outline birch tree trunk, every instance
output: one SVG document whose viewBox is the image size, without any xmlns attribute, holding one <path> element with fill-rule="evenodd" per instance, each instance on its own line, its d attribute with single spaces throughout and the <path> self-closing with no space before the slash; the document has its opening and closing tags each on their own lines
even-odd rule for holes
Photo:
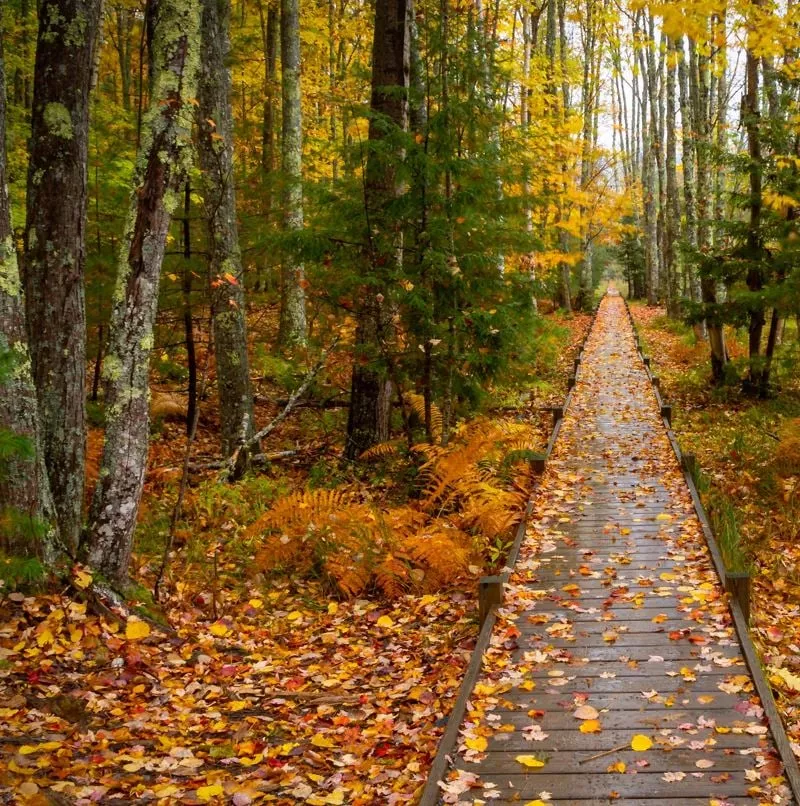
<svg viewBox="0 0 800 806">
<path fill-rule="evenodd" d="M 708 59 L 690 42 L 690 93 L 693 120 L 696 134 L 697 198 L 697 248 L 701 254 L 707 254 L 710 246 L 711 183 L 710 174 L 709 66 Z M 712 381 L 716 384 L 723 382 L 728 357 L 723 323 L 717 311 L 718 298 L 716 278 L 707 271 L 701 273 L 700 286 L 702 301 L 706 309 L 706 324 L 709 340 Z"/>
<path fill-rule="evenodd" d="M 396 235 L 391 221 L 387 221 L 382 209 L 397 193 L 397 165 L 400 155 L 374 148 L 369 151 L 365 174 L 365 202 L 368 224 L 375 232 L 368 232 L 370 275 L 358 313 L 354 362 L 351 385 L 351 399 L 344 456 L 355 460 L 369 447 L 388 438 L 391 385 L 381 361 L 389 324 L 388 302 L 381 290 L 386 288 L 381 278 L 386 266 L 396 260 Z M 375 10 L 369 136 L 371 144 L 387 137 L 386 122 L 404 130 L 407 126 L 410 61 L 410 38 L 407 0 L 377 0 Z"/>
<path fill-rule="evenodd" d="M 7 555 L 41 558 L 51 566 L 57 557 L 57 532 L 55 516 L 45 465 L 37 411 L 38 407 L 26 332 L 24 299 L 11 223 L 7 176 L 5 138 L 6 103 L 5 82 L 5 63 L 0 38 L 0 368 L 4 369 L 0 382 L 0 435 L 19 437 L 25 440 L 14 456 L 7 456 L 0 472 L 0 521 L 6 525 L 0 532 L 0 550 Z"/>
<path fill-rule="evenodd" d="M 84 283 L 89 121 L 89 98 L 95 61 L 95 49 L 100 22 L 100 0 L 43 0 L 40 6 L 34 84 L 28 176 L 24 266 L 25 299 L 30 351 L 38 401 L 43 450 L 62 540 L 74 551 L 81 529 L 84 482 L 86 329 Z"/>
<path fill-rule="evenodd" d="M 680 201 L 678 192 L 677 169 L 676 165 L 677 155 L 676 120 L 677 115 L 676 102 L 676 65 L 678 56 L 676 40 L 667 39 L 667 57 L 665 91 L 666 95 L 666 152 L 665 156 L 666 182 L 665 235 L 665 246 L 664 253 L 667 278 L 667 308 L 669 315 L 676 317 L 679 312 L 679 276 L 679 258 L 676 246 L 679 240 L 680 214 Z"/>
<path fill-rule="evenodd" d="M 253 432 L 253 405 L 247 348 L 244 281 L 238 233 L 234 177 L 233 124 L 230 95 L 231 87 L 229 64 L 230 46 L 229 32 L 230 0 L 203 0 L 202 5 L 199 104 L 199 159 L 204 181 L 204 201 L 209 243 L 209 273 L 211 280 L 212 321 L 220 412 L 222 453 L 224 458 L 231 456 L 238 446 L 245 444 Z M 240 472 L 246 468 L 246 451 L 240 451 Z"/>
<path fill-rule="evenodd" d="M 149 441 L 148 374 L 161 267 L 171 215 L 180 202 L 180 192 L 191 164 L 192 145 L 191 136 L 198 75 L 200 10 L 195 0 L 159 0 L 154 11 L 153 59 L 154 63 L 153 90 L 135 170 L 130 210 L 122 243 L 114 296 L 108 350 L 103 365 L 106 406 L 106 431 L 100 476 L 92 504 L 85 548 L 87 561 L 114 584 L 123 584 L 127 577 L 137 513 L 144 482 Z"/>
<path fill-rule="evenodd" d="M 593 15 L 594 4 L 593 0 L 587 0 L 583 25 L 583 47 L 584 55 L 582 93 L 582 142 L 580 186 L 583 193 L 588 193 L 592 167 L 593 83 L 594 73 L 593 64 L 595 57 L 595 27 Z M 592 244 L 587 217 L 589 207 L 583 204 L 580 211 L 584 229 L 582 243 L 584 257 L 581 265 L 579 299 L 581 308 L 588 310 L 591 305 L 592 277 Z"/>
<path fill-rule="evenodd" d="M 299 0 L 281 0 L 280 32 L 281 36 L 282 86 L 282 152 L 284 228 L 288 233 L 303 230 L 302 145 L 302 129 L 300 60 Z M 304 267 L 298 260 L 285 258 L 281 267 L 281 304 L 278 342 L 284 348 L 305 344 L 307 340 L 307 327 L 304 284 Z"/>
<path fill-rule="evenodd" d="M 657 179 L 656 168 L 651 140 L 654 135 L 651 124 L 653 115 L 648 118 L 648 111 L 652 99 L 649 88 L 648 68 L 641 48 L 638 55 L 643 84 L 640 100 L 642 157 L 641 177 L 643 200 L 645 260 L 645 286 L 648 305 L 657 305 L 658 283 L 657 275 L 658 269 L 657 222 L 656 192 L 655 188 Z"/>
</svg>

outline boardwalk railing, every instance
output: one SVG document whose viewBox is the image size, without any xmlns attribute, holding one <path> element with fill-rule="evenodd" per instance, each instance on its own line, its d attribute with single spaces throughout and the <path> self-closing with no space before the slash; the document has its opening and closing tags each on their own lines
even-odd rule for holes
<svg viewBox="0 0 800 806">
<path fill-rule="evenodd" d="M 644 354 L 638 334 L 638 326 L 632 314 L 628 301 L 624 300 L 625 308 L 635 336 L 636 348 L 651 382 L 669 440 L 682 471 L 716 571 L 725 589 L 730 595 L 729 604 L 733 621 L 742 649 L 745 662 L 749 670 L 766 716 L 773 739 L 784 766 L 784 774 L 796 801 L 800 804 L 800 770 L 775 702 L 770 685 L 764 675 L 760 660 L 749 631 L 749 575 L 730 571 L 726 568 L 722 553 L 696 486 L 693 474 L 694 458 L 682 452 L 672 427 L 672 406 L 664 402 L 659 378 L 652 373 L 651 358 Z"/>
<path fill-rule="evenodd" d="M 496 606 L 502 604 L 502 593 L 481 616 L 480 632 L 456 700 L 450 713 L 445 731 L 442 737 L 418 806 L 436 806 L 440 799 L 439 781 L 444 778 L 450 763 L 449 757 L 456 745 L 461 725 L 470 695 L 481 671 L 483 657 L 489 645 L 496 620 Z M 544 454 L 544 459 L 540 469 L 544 470 L 554 448 L 563 424 L 563 415 L 567 410 L 573 397 L 576 377 L 580 370 L 585 344 L 593 329 L 599 308 L 598 304 L 574 362 L 572 372 L 568 379 L 568 392 L 562 406 L 554 410 L 554 424 Z M 518 558 L 526 534 L 527 522 L 534 503 L 531 498 L 517 530 L 503 573 L 492 579 L 493 589 L 502 591 Z"/>
</svg>

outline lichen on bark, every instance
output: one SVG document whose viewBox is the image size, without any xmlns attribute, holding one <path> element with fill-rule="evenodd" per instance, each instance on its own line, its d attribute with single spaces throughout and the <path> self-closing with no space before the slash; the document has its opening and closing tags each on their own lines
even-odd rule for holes
<svg viewBox="0 0 800 806">
<path fill-rule="evenodd" d="M 199 6 L 194 0 L 161 0 L 156 5 L 153 43 L 154 85 L 151 104 L 143 125 L 143 135 L 135 170 L 132 197 L 121 248 L 107 354 L 104 363 L 105 393 L 107 404 L 106 431 L 100 477 L 92 503 L 85 545 L 86 560 L 114 584 L 123 585 L 127 578 L 136 519 L 144 481 L 149 439 L 148 375 L 158 297 L 158 287 L 170 218 L 170 198 L 184 182 L 192 160 L 191 133 L 199 63 Z"/>
</svg>

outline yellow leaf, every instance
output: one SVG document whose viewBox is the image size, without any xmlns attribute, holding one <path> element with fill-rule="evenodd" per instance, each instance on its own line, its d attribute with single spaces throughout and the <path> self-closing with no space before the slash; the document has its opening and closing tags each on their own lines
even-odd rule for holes
<svg viewBox="0 0 800 806">
<path fill-rule="evenodd" d="M 223 787 L 219 784 L 215 784 L 198 788 L 196 791 L 196 796 L 202 801 L 207 802 L 216 797 L 222 796 L 224 793 Z"/>
<path fill-rule="evenodd" d="M 334 747 L 335 743 L 330 739 L 322 735 L 317 733 L 312 737 L 311 742 L 314 746 L 327 748 Z"/>
<path fill-rule="evenodd" d="M 470 738 L 466 739 L 465 743 L 468 748 L 479 752 L 483 752 L 487 749 L 488 743 L 485 737 L 480 736 L 478 737 Z"/>
<path fill-rule="evenodd" d="M 545 763 L 532 755 L 517 755 L 515 758 L 516 761 L 526 767 L 531 768 L 540 768 L 545 766 Z"/>
<path fill-rule="evenodd" d="M 248 602 L 249 606 L 257 610 L 263 608 L 264 604 L 262 600 L 258 599 L 250 599 Z"/>
<path fill-rule="evenodd" d="M 585 721 L 581 724 L 579 728 L 580 732 L 585 733 L 594 733 L 601 732 L 602 728 L 600 722 L 595 719 Z"/>
<path fill-rule="evenodd" d="M 25 775 L 32 775 L 38 771 L 38 767 L 23 767 L 17 764 L 13 758 L 7 763 L 7 769 L 15 773 Z"/>
<path fill-rule="evenodd" d="M 660 513 L 660 514 L 656 516 L 656 520 L 659 521 L 668 521 L 672 520 L 672 516 L 670 514 L 664 513 Z"/>
<path fill-rule="evenodd" d="M 394 622 L 392 620 L 389 616 L 384 615 L 377 620 L 376 625 L 381 628 L 390 628 L 394 626 Z"/>
<path fill-rule="evenodd" d="M 125 635 L 126 639 L 133 641 L 148 637 L 150 635 L 151 631 L 149 624 L 133 616 L 127 620 Z"/>
<path fill-rule="evenodd" d="M 326 797 L 324 802 L 329 806 L 341 806 L 344 802 L 345 791 L 341 788 L 337 788 L 330 794 Z"/>
<path fill-rule="evenodd" d="M 228 711 L 236 712 L 244 709 L 248 706 L 249 702 L 242 700 L 236 700 L 230 702 Z"/>
<path fill-rule="evenodd" d="M 292 611 L 286 617 L 288 621 L 295 621 L 302 618 L 302 613 L 299 611 Z"/>
<path fill-rule="evenodd" d="M 39 752 L 44 752 L 54 750 L 59 748 L 62 746 L 62 742 L 58 741 L 50 741 L 34 745 L 24 745 L 20 747 L 18 752 L 22 755 L 27 755 Z"/>
<path fill-rule="evenodd" d="M 45 628 L 42 632 L 37 635 L 37 642 L 38 646 L 42 647 L 49 643 L 52 643 L 54 637 L 53 634 L 49 628 Z"/>
<path fill-rule="evenodd" d="M 646 751 L 653 747 L 653 742 L 647 735 L 638 734 L 633 737 L 631 743 L 631 747 L 634 751 L 641 752 Z"/>
<path fill-rule="evenodd" d="M 550 806 L 546 802 L 540 799 L 535 800 L 526 802 L 523 806 Z"/>
<path fill-rule="evenodd" d="M 212 624 L 209 629 L 212 634 L 219 637 L 225 636 L 229 631 L 229 629 L 227 625 L 219 621 Z"/>
<path fill-rule="evenodd" d="M 619 761 L 608 765 L 607 772 L 612 773 L 624 773 L 626 770 L 626 762 Z"/>
<path fill-rule="evenodd" d="M 330 602 L 328 606 L 327 611 L 329 615 L 337 615 L 339 607 L 336 602 Z"/>
<path fill-rule="evenodd" d="M 92 575 L 88 571 L 80 570 L 74 574 L 73 579 L 74 584 L 81 589 L 85 589 L 92 584 Z"/>
</svg>

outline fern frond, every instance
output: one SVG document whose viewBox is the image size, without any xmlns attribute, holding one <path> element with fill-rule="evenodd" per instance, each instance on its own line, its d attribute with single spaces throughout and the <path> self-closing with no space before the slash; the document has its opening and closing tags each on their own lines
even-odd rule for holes
<svg viewBox="0 0 800 806">
<path fill-rule="evenodd" d="M 448 585 L 467 572 L 469 567 L 471 542 L 469 535 L 455 528 L 448 528 L 439 523 L 406 540 L 403 547 L 409 558 L 425 572 L 425 588 L 434 589 Z"/>
<path fill-rule="evenodd" d="M 414 393 L 408 393 L 404 395 L 405 399 L 409 404 L 412 412 L 423 425 L 425 422 L 425 401 L 424 396 Z M 441 411 L 437 405 L 431 402 L 431 436 L 437 439 L 441 436 L 443 428 L 443 419 Z"/>
<path fill-rule="evenodd" d="M 358 458 L 364 461 L 398 455 L 402 442 L 399 440 L 392 440 L 374 445 L 363 452 Z"/>
<path fill-rule="evenodd" d="M 375 584 L 382 593 L 389 598 L 397 598 L 407 592 L 412 582 L 408 565 L 393 555 L 389 553 L 382 561 L 375 570 Z"/>
<path fill-rule="evenodd" d="M 273 530 L 291 531 L 299 527 L 304 530 L 309 523 L 322 523 L 332 514 L 337 513 L 352 503 L 353 495 L 344 491 L 319 488 L 292 493 L 285 497 L 278 499 L 275 504 L 246 530 L 245 537 L 252 538 Z"/>
</svg>

